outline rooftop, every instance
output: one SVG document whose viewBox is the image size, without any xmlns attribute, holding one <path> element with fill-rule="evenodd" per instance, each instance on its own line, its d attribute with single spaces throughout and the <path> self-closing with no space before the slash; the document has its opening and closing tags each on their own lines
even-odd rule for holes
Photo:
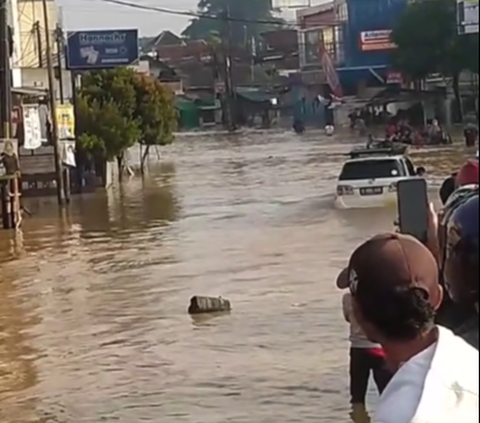
<svg viewBox="0 0 480 423">
<path fill-rule="evenodd" d="M 334 7 L 334 3 L 333 1 L 329 1 L 329 2 L 322 4 L 305 8 L 300 9 L 296 11 L 296 15 L 297 19 L 302 18 L 309 16 L 315 15 L 320 13 L 327 12 L 333 9 Z"/>
</svg>

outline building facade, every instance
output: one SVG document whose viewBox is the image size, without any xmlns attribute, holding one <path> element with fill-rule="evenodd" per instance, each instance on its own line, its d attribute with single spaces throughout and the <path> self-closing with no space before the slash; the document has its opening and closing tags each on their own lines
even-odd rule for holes
<svg viewBox="0 0 480 423">
<path fill-rule="evenodd" d="M 344 60 L 338 64 L 337 71 L 343 87 L 353 94 L 365 87 L 383 85 L 388 83 L 390 76 L 394 73 L 391 64 L 391 56 L 395 48 L 390 39 L 392 28 L 407 4 L 407 0 L 335 0 L 335 9 L 342 22 Z"/>
<path fill-rule="evenodd" d="M 308 125 L 323 126 L 329 121 L 325 107 L 319 101 L 319 96 L 324 96 L 328 91 L 328 83 L 322 57 L 323 47 L 335 61 L 342 55 L 342 51 L 336 49 L 338 43 L 334 41 L 340 34 L 336 30 L 336 19 L 333 0 L 325 4 L 299 9 L 296 14 L 298 33 L 299 63 L 300 72 L 292 79 L 292 87 L 291 92 L 295 118 L 301 120 Z"/>
<path fill-rule="evenodd" d="M 27 87 L 44 89 L 48 88 L 48 79 L 46 49 L 46 39 L 47 35 L 44 24 L 45 20 L 43 4 L 41 0 L 10 0 L 9 18 L 13 32 L 13 49 L 11 62 L 13 87 Z M 47 0 L 46 4 L 49 26 L 49 35 L 54 65 L 57 65 L 59 59 L 63 61 L 63 54 L 59 56 L 55 36 L 57 27 L 60 22 L 56 0 Z M 71 98 L 71 80 L 69 71 L 63 70 L 62 75 L 63 90 L 66 98 Z M 58 97 L 59 89 L 55 91 Z"/>
<path fill-rule="evenodd" d="M 391 31 L 396 21 L 406 6 L 408 0 L 334 0 L 329 3 L 297 11 L 297 21 L 299 37 L 300 63 L 304 80 L 310 80 L 317 77 L 318 82 L 327 83 L 324 63 L 322 64 L 322 49 L 324 49 L 334 66 L 344 94 L 351 95 L 356 95 L 367 87 L 386 85 L 394 73 L 391 67 L 391 55 L 395 48 L 390 39 Z"/>
</svg>

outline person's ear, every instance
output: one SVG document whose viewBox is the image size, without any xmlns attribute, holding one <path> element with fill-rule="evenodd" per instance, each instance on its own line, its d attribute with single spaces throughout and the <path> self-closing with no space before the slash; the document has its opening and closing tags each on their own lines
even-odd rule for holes
<svg viewBox="0 0 480 423">
<path fill-rule="evenodd" d="M 432 298 L 430 299 L 431 305 L 436 312 L 440 307 L 443 301 L 444 293 L 443 287 L 441 285 L 437 285 L 436 289 L 432 292 Z"/>
</svg>

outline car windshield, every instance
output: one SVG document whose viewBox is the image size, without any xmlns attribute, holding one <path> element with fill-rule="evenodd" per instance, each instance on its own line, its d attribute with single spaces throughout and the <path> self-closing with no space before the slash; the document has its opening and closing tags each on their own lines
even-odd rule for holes
<svg viewBox="0 0 480 423">
<path fill-rule="evenodd" d="M 351 162 L 347 162 L 343 168 L 339 180 L 356 180 L 369 179 L 392 178 L 400 176 L 405 176 L 405 170 L 399 160 L 387 159 L 385 160 L 366 160 Z"/>
</svg>

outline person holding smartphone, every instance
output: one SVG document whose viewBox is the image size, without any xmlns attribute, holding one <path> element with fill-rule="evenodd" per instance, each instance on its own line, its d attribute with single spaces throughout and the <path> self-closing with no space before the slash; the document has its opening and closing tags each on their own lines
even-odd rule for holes
<svg viewBox="0 0 480 423">
<path fill-rule="evenodd" d="M 479 423 L 479 352 L 451 331 L 435 324 L 435 312 L 442 302 L 443 290 L 439 283 L 438 263 L 427 247 L 413 237 L 396 233 L 385 233 L 373 237 L 361 244 L 351 255 L 348 266 L 339 276 L 338 284 L 349 287 L 352 300 L 353 315 L 368 339 L 379 343 L 385 352 L 387 362 L 395 373 L 382 394 L 371 423 L 415 423 L 426 422 L 437 423 L 444 422 Z"/>
</svg>

